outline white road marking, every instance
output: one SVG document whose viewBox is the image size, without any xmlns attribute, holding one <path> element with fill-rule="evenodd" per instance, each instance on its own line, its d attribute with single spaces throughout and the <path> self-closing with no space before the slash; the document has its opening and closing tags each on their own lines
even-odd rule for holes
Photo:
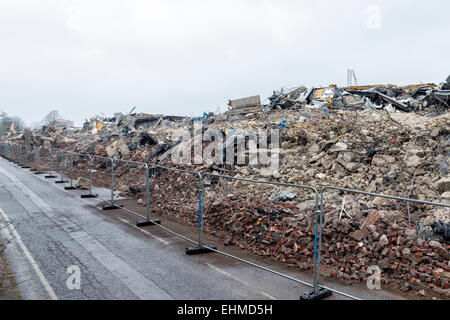
<svg viewBox="0 0 450 320">
<path fill-rule="evenodd" d="M 143 229 L 134 225 L 127 220 L 126 219 L 118 218 L 120 220 L 125 223 L 130 225 L 144 233 L 152 237 L 158 241 L 159 241 L 165 245 L 169 245 L 171 243 L 159 237 L 158 237 Z M 50 185 L 59 190 L 67 193 L 73 195 L 72 193 L 64 189 L 60 188 L 56 185 L 50 184 Z M 80 200 L 90 205 L 92 204 L 92 203 L 84 199 L 82 199 Z M 98 206 L 96 208 L 99 210 L 103 210 L 103 208 Z M 45 181 L 41 178 L 36 176 L 35 177 L 42 181 Z"/>
<path fill-rule="evenodd" d="M 31 254 L 28 250 L 24 243 L 12 224 L 9 218 L 4 211 L 0 207 L 0 212 L 9 228 L 16 239 L 24 254 L 33 268 L 40 280 L 45 289 L 52 300 L 58 300 L 58 299 L 54 291 L 51 287 L 47 280 L 42 272 Z"/>
<path fill-rule="evenodd" d="M 0 184 L 0 187 L 5 187 L 15 185 L 13 183 L 10 183 L 6 184 Z"/>
<path fill-rule="evenodd" d="M 264 292 L 262 292 L 260 293 L 272 300 L 276 300 L 277 299 L 268 294 Z"/>
<path fill-rule="evenodd" d="M 255 288 L 246 282 L 221 269 L 217 267 L 210 264 L 211 263 L 206 263 L 207 266 L 219 273 L 235 280 L 249 287 L 253 288 Z M 264 292 L 260 291 L 261 294 L 267 297 L 272 300 L 276 300 L 277 299 Z"/>
<path fill-rule="evenodd" d="M 159 241 L 165 245 L 169 245 L 171 243 L 167 241 L 154 235 L 151 233 L 133 224 L 129 221 L 125 219 L 119 217 L 118 220 L 119 220 L 133 227 L 146 234 Z"/>
<path fill-rule="evenodd" d="M 10 232 L 9 233 L 9 228 L 3 227 L 5 228 L 0 229 L 0 232 L 3 238 L 6 239 L 9 244 L 7 249 L 11 252 L 9 257 L 10 259 L 8 262 L 11 264 L 14 270 L 16 283 L 18 287 L 23 298 L 29 300 L 43 300 L 47 295 L 44 288 L 40 285 L 40 281 L 38 278 L 36 281 L 33 275 L 35 273 L 32 267 L 25 259 L 25 257 L 17 241 L 13 241 L 14 239 Z"/>
<path fill-rule="evenodd" d="M 6 176 L 15 183 L 17 188 L 21 190 L 46 216 L 65 231 L 80 245 L 87 251 L 100 263 L 120 280 L 137 296 L 141 299 L 149 300 L 156 299 L 173 299 L 167 292 L 160 288 L 152 281 L 146 277 L 104 246 L 95 238 L 80 228 L 68 218 L 55 210 L 41 198 L 12 174 L 0 167 L 0 172 Z"/>
<path fill-rule="evenodd" d="M 109 251 L 90 236 L 83 231 L 69 232 L 67 226 L 62 226 L 64 230 L 68 231 L 71 236 L 80 244 L 91 253 L 95 252 L 94 257 L 103 264 L 105 265 L 102 260 L 107 257 L 105 260 L 113 260 L 107 262 L 106 265 L 120 264 L 121 261 L 116 261 L 117 257 L 111 257 L 109 252 L 106 254 L 103 250 Z M 6 172 L 0 168 L 0 171 L 8 177 L 39 207 L 53 220 L 54 220 L 56 212 L 42 199 L 22 183 L 14 176 Z M 254 287 L 229 273 L 206 262 L 206 265 L 216 271 L 249 287 L 254 289 Z M 170 243 L 154 235 L 147 231 L 136 226 L 126 219 L 118 218 L 119 220 L 136 228 L 142 232 L 150 236 L 167 245 L 171 244 Z M 277 299 L 264 292 L 260 291 L 259 293 L 273 300 Z M 110 270 L 115 274 L 124 272 L 122 270 Z M 69 192 L 54 185 L 50 184 L 59 190 L 69 193 Z M 129 275 L 122 275 L 122 277 L 129 279 Z M 97 250 L 91 250 L 94 248 L 87 248 L 93 246 Z M 82 199 L 83 202 L 90 203 L 83 199 Z M 69 220 L 64 218 L 63 218 L 63 220 Z M 56 223 L 61 226 L 59 222 Z"/>
</svg>

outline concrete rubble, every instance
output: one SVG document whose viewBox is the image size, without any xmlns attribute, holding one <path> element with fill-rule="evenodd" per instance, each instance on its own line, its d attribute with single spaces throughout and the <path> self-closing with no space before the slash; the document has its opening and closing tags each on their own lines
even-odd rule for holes
<svg viewBox="0 0 450 320">
<path fill-rule="evenodd" d="M 325 106 L 335 109 L 373 109 L 400 110 L 406 112 L 417 111 L 427 109 L 431 106 L 438 109 L 444 109 L 448 108 L 450 100 L 450 92 L 448 88 L 448 78 L 447 82 L 440 85 L 430 84 L 422 84 L 405 86 L 383 85 L 354 86 L 342 88 L 339 88 L 335 85 L 329 85 L 328 87 L 307 89 L 306 87 L 302 86 L 287 90 L 275 91 L 271 97 L 269 97 L 270 103 L 263 107 L 274 110 L 277 109 L 300 108 L 304 107 L 313 108 L 320 108 Z"/>
<path fill-rule="evenodd" d="M 47 128 L 40 132 L 9 134 L 0 141 L 47 147 L 51 147 L 115 158 L 237 177 L 312 186 L 320 190 L 325 186 L 333 186 L 435 202 L 450 203 L 450 147 L 449 78 L 442 85 L 426 84 L 405 86 L 379 85 L 339 88 L 333 85 L 325 88 L 308 88 L 301 86 L 288 90 L 274 91 L 267 104 L 262 104 L 259 96 L 230 100 L 228 112 L 216 115 L 211 113 L 196 118 L 141 114 L 116 114 L 111 118 L 93 117 L 77 130 Z M 325 198 L 321 272 L 329 278 L 350 283 L 359 283 L 368 280 L 367 267 L 378 265 L 383 273 L 383 284 L 406 292 L 421 293 L 428 297 L 450 297 L 450 209 L 328 190 Z M 224 239 L 225 245 L 235 245 L 259 255 L 269 256 L 305 271 L 311 271 L 314 248 L 314 204 L 311 193 L 298 189 L 254 184 L 249 182 L 212 178 L 205 182 L 205 230 Z M 280 129 L 279 168 L 273 172 L 262 165 L 173 164 L 169 154 L 180 143 L 179 132 L 183 129 L 193 133 L 195 120 L 203 122 L 203 130 L 214 129 L 239 135 L 258 130 Z M 198 176 L 186 173 L 158 171 L 152 173 L 151 194 L 152 209 L 190 224 L 197 224 L 198 200 Z M 138 200 L 140 205 L 145 205 L 145 179 L 143 167 L 121 163 L 114 167 L 116 190 Z M 88 189 L 88 160 L 80 158 L 74 162 L 76 185 Z M 98 161 L 95 165 L 94 182 L 103 181 L 107 187 L 111 163 Z M 212 142 L 204 133 L 203 150 Z"/>
</svg>

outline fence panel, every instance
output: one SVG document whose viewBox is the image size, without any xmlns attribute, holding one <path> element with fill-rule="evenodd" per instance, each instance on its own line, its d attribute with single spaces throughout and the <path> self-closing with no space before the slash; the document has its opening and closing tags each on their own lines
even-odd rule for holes
<svg viewBox="0 0 450 320">
<path fill-rule="evenodd" d="M 82 153 L 77 153 L 73 152 L 72 155 L 71 172 L 72 182 L 74 186 L 78 189 L 83 190 L 87 190 L 89 193 L 82 194 L 80 198 L 93 198 L 97 196 L 97 194 L 93 193 L 92 187 L 93 187 L 92 181 L 93 179 L 94 162 L 92 157 L 90 154 Z"/>
<path fill-rule="evenodd" d="M 9 145 L 9 144 L 4 143 L 0 143 L 0 154 L 3 158 L 8 159 L 10 158 Z"/>
<path fill-rule="evenodd" d="M 447 210 L 448 217 L 450 205 L 373 193 L 330 186 L 326 186 L 321 192 L 319 224 L 320 228 L 319 253 L 320 286 L 340 290 L 356 299 L 407 299 L 430 296 L 443 297 L 442 293 L 448 292 L 449 280 L 443 277 L 448 270 L 448 245 L 444 243 L 430 243 L 420 238 L 416 231 L 420 219 L 434 215 L 437 210 Z M 412 211 L 415 218 L 409 223 L 408 218 Z"/>
<path fill-rule="evenodd" d="M 0 143 L 0 154 L 3 158 L 8 159 L 10 158 L 10 145 L 6 143 Z"/>
<path fill-rule="evenodd" d="M 205 186 L 204 222 L 206 231 L 213 233 L 224 239 L 221 246 L 236 245 L 243 249 L 249 250 L 261 256 L 269 256 L 296 267 L 305 272 L 314 272 L 317 261 L 318 230 L 316 230 L 318 217 L 318 193 L 314 187 L 269 181 L 247 179 L 211 173 L 203 174 Z M 313 273 L 310 280 L 297 278 L 232 255 L 224 251 L 215 249 L 214 251 L 275 274 L 313 288 L 312 292 L 302 296 L 305 300 L 319 294 L 319 288 L 314 280 L 317 275 Z M 245 185 L 245 192 L 240 189 Z"/>
<path fill-rule="evenodd" d="M 203 245 L 202 230 L 202 213 L 203 181 L 202 176 L 196 171 L 165 167 L 160 165 L 150 165 L 150 200 L 151 212 L 161 218 L 165 216 L 167 223 L 171 220 L 176 221 L 181 221 L 191 226 L 196 226 L 196 228 L 179 228 L 176 223 L 170 225 L 170 227 L 159 225 L 163 229 L 193 244 L 198 245 L 195 247 L 189 247 L 185 250 L 187 254 L 192 254 L 204 252 L 209 252 L 208 247 Z"/>
<path fill-rule="evenodd" d="M 109 205 L 104 207 L 105 210 L 121 208 L 127 212 L 143 219 L 142 221 L 138 221 L 137 225 L 140 226 L 143 224 L 150 223 L 149 210 L 150 210 L 149 203 L 149 171 L 147 163 L 110 158 L 111 187 L 110 199 L 104 199 Z M 138 199 L 138 203 L 136 203 L 136 199 Z"/>
<path fill-rule="evenodd" d="M 22 162 L 21 160 L 22 168 L 30 169 L 33 164 L 34 152 L 33 147 L 32 147 L 24 145 L 21 146 L 22 152 Z"/>
</svg>

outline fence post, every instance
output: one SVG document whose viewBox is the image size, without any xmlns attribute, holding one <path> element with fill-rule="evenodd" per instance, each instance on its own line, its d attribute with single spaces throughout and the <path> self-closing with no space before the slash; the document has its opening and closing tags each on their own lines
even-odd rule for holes
<svg viewBox="0 0 450 320">
<path fill-rule="evenodd" d="M 114 159 L 112 158 L 110 159 L 111 163 L 111 206 L 115 205 L 114 204 Z"/>
<path fill-rule="evenodd" d="M 144 163 L 145 167 L 146 177 L 146 220 L 142 221 L 138 221 L 135 226 L 141 227 L 158 224 L 162 224 L 160 219 L 156 219 L 150 220 L 150 170 L 147 163 Z"/>
<path fill-rule="evenodd" d="M 40 147 L 37 147 L 36 152 L 36 157 L 35 170 L 36 168 L 35 173 L 36 174 L 42 174 L 42 172 L 40 170 Z"/>
<path fill-rule="evenodd" d="M 149 199 L 150 187 L 149 178 L 150 180 L 149 173 L 149 168 L 147 164 L 145 164 L 146 178 L 146 217 L 148 221 L 149 219 L 150 211 L 150 207 L 149 206 L 150 204 Z"/>
<path fill-rule="evenodd" d="M 315 213 L 315 231 L 314 254 L 314 262 L 313 291 L 309 293 L 305 294 L 300 297 L 301 300 L 320 300 L 328 297 L 332 295 L 332 291 L 326 288 L 320 287 L 320 265 L 322 237 L 322 228 L 323 206 L 323 189 L 321 194 L 321 198 L 320 211 L 318 204 L 318 193 L 315 189 L 316 208 Z"/>
<path fill-rule="evenodd" d="M 60 179 L 59 181 L 55 181 L 55 183 L 65 183 L 66 181 L 64 179 L 64 162 L 65 158 L 64 156 L 64 152 L 65 151 L 61 150 L 61 154 L 60 169 Z"/>
<path fill-rule="evenodd" d="M 48 175 L 43 178 L 56 178 L 56 175 L 53 175 L 52 172 L 53 155 L 52 149 L 51 147 L 49 150 L 49 175 Z"/>
<path fill-rule="evenodd" d="M 114 202 L 114 159 L 112 158 L 110 158 L 111 164 L 111 196 L 110 205 L 107 205 L 103 206 L 103 210 L 111 210 L 118 209 L 123 206 L 119 204 L 115 205 Z"/>
<path fill-rule="evenodd" d="M 24 168 L 30 168 L 30 166 L 28 164 L 28 159 L 29 159 L 27 150 L 27 146 L 23 145 L 25 146 L 22 146 L 22 161 L 21 167 Z M 25 153 L 25 157 L 24 158 L 23 153 L 24 153 Z M 23 149 L 25 151 L 23 152 Z"/>
<path fill-rule="evenodd" d="M 315 293 L 317 293 L 319 284 L 318 278 L 319 271 L 317 267 L 318 255 L 318 215 L 321 213 L 316 210 L 315 213 L 315 231 L 314 250 L 314 278 L 313 276 L 314 282 L 314 287 L 313 289 Z"/>
<path fill-rule="evenodd" d="M 187 247 L 186 250 L 186 254 L 190 255 L 214 252 L 210 249 L 217 250 L 217 246 L 207 245 L 208 246 L 203 245 L 203 200 L 204 186 L 204 182 L 202 174 L 198 173 L 197 174 L 199 175 L 200 183 L 200 187 L 198 191 L 199 195 L 199 206 L 198 219 L 199 235 L 198 246 L 196 247 Z"/>
<path fill-rule="evenodd" d="M 95 198 L 99 195 L 95 194 L 97 195 L 92 194 L 92 156 L 93 155 L 89 154 L 89 194 L 83 194 L 82 193 L 81 198 Z"/>
<path fill-rule="evenodd" d="M 24 147 L 22 144 L 20 147 L 20 164 L 22 168 L 24 165 L 24 154 L 23 156 L 24 151 Z"/>
<path fill-rule="evenodd" d="M 32 147 L 33 154 L 34 168 L 32 168 L 29 170 L 34 172 L 38 171 L 37 168 L 37 152 L 38 148 L 36 147 Z"/>
<path fill-rule="evenodd" d="M 70 186 L 65 186 L 64 189 L 67 190 L 72 190 L 76 189 L 73 185 L 73 154 L 74 153 L 70 152 L 67 154 L 70 155 Z"/>
<path fill-rule="evenodd" d="M 23 150 L 21 144 L 19 149 L 20 153 L 19 164 L 21 167 L 23 164 Z"/>
<path fill-rule="evenodd" d="M 26 164 L 24 163 L 26 163 L 24 155 L 25 152 L 26 154 L 26 146 L 23 146 L 22 144 L 21 149 L 21 167 L 24 168 L 26 167 Z"/>
<path fill-rule="evenodd" d="M 20 163 L 21 149 L 20 151 L 19 145 L 16 145 L 16 164 L 19 165 Z"/>
<path fill-rule="evenodd" d="M 39 147 L 35 147 L 34 150 L 34 168 L 30 170 L 33 171 L 38 171 L 38 165 L 39 167 L 38 163 L 39 151 Z"/>
</svg>

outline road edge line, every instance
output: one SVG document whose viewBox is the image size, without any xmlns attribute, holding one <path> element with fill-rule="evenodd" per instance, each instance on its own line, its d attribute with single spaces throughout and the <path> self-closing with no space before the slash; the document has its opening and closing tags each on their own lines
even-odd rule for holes
<svg viewBox="0 0 450 320">
<path fill-rule="evenodd" d="M 25 256 L 28 260 L 36 273 L 45 289 L 52 300 L 58 300 L 58 298 L 47 280 L 29 251 L 14 227 L 11 221 L 4 211 L 0 207 L 0 213 L 3 217 L 12 233 L 16 239 L 23 252 Z"/>
</svg>

